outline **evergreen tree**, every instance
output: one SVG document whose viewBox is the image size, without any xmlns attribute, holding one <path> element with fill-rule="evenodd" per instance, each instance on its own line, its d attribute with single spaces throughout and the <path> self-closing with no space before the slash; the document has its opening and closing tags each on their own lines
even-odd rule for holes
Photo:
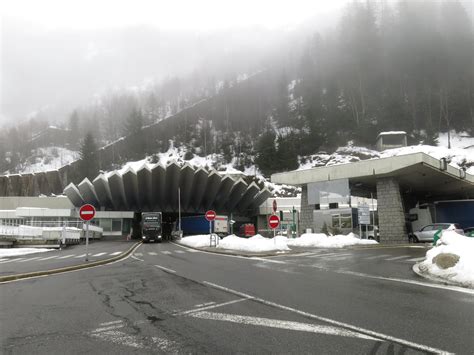
<svg viewBox="0 0 474 355">
<path fill-rule="evenodd" d="M 98 175 L 99 171 L 99 164 L 100 166 L 99 158 L 97 153 L 98 149 L 94 137 L 91 132 L 88 132 L 82 142 L 80 149 L 79 175 L 80 180 L 86 177 L 90 180 L 94 179 Z"/>
<path fill-rule="evenodd" d="M 133 109 L 124 125 L 124 134 L 127 138 L 126 139 L 126 143 L 128 147 L 130 158 L 135 159 L 140 159 L 144 158 L 146 151 L 146 142 L 143 130 L 142 132 L 144 119 L 141 110 L 136 108 Z"/>
<path fill-rule="evenodd" d="M 268 176 L 278 170 L 277 151 L 275 145 L 275 141 L 276 135 L 272 130 L 268 129 L 260 136 L 257 145 L 255 162 L 262 173 L 266 176 Z"/>
</svg>

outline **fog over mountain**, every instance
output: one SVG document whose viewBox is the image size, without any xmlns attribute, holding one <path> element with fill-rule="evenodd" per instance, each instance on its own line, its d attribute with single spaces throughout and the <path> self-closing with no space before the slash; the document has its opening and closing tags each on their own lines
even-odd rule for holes
<svg viewBox="0 0 474 355">
<path fill-rule="evenodd" d="M 274 51 L 292 47 L 287 44 L 303 39 L 316 30 L 333 25 L 337 15 L 327 16 L 327 12 L 312 14 L 310 19 L 293 26 L 270 27 L 259 25 L 245 25 L 214 29 L 166 29 L 160 29 L 159 24 L 137 24 L 106 26 L 98 28 L 51 27 L 21 19 L 4 16 L 1 23 L 2 51 L 2 93 L 0 123 L 23 120 L 36 114 L 43 115 L 51 122 L 62 120 L 76 107 L 90 102 L 93 97 L 114 89 L 136 87 L 158 82 L 165 78 L 190 75 L 193 70 L 199 70 L 199 75 L 225 77 L 232 72 L 246 73 L 258 70 L 262 58 L 273 55 Z"/>
</svg>

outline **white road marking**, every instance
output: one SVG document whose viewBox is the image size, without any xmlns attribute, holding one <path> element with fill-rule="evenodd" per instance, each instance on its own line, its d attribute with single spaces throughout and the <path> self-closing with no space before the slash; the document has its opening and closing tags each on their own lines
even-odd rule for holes
<svg viewBox="0 0 474 355">
<path fill-rule="evenodd" d="M 398 260 L 403 259 L 411 256 L 409 255 L 402 255 L 404 256 L 399 256 L 385 259 L 385 260 L 390 261 Z"/>
<path fill-rule="evenodd" d="M 162 254 L 169 255 L 173 253 L 169 251 L 161 251 Z"/>
<path fill-rule="evenodd" d="M 118 255 L 122 253 L 123 252 L 118 251 L 120 252 L 116 252 L 109 254 L 112 256 Z"/>
<path fill-rule="evenodd" d="M 20 262 L 26 262 L 38 259 L 41 257 L 34 257 L 32 258 L 26 258 L 28 259 L 17 261 Z"/>
<path fill-rule="evenodd" d="M 276 308 L 302 315 L 309 318 L 314 319 L 345 328 L 370 336 L 392 342 L 395 342 L 407 346 L 423 351 L 432 352 L 438 354 L 450 354 L 443 350 L 408 341 L 381 333 L 373 331 L 367 329 L 331 319 L 306 312 L 290 307 L 256 297 L 222 286 L 210 282 L 204 281 L 203 283 L 217 289 L 223 290 L 225 291 L 241 297 L 253 297 L 253 300 Z"/>
<path fill-rule="evenodd" d="M 188 252 L 196 253 L 197 252 L 201 252 L 199 250 L 193 249 L 189 249 Z"/>
<path fill-rule="evenodd" d="M 262 261 L 264 262 L 280 264 L 287 264 L 287 262 L 285 261 L 276 260 L 264 258 L 258 257 L 252 257 L 248 259 Z"/>
<path fill-rule="evenodd" d="M 213 309 L 224 306 L 241 302 L 252 299 L 254 298 L 250 296 L 250 297 L 239 298 L 239 299 L 234 300 L 212 305 L 202 307 L 189 310 L 180 312 L 173 314 L 174 316 L 178 316 L 191 314 L 197 312 L 205 311 L 211 309 Z"/>
<path fill-rule="evenodd" d="M 414 258 L 406 260 L 406 262 L 416 262 L 420 261 L 425 260 L 426 257 L 421 257 L 417 258 Z"/>
<path fill-rule="evenodd" d="M 391 255 L 387 254 L 380 254 L 382 255 L 377 255 L 363 258 L 366 260 L 371 260 L 376 259 L 389 257 Z"/>
<path fill-rule="evenodd" d="M 4 263 L 12 262 L 22 260 L 27 258 L 16 258 L 14 259 L 9 259 L 5 261 L 0 262 L 1 263 L 3 264 Z"/>
<path fill-rule="evenodd" d="M 148 252 L 149 255 L 157 255 L 157 253 L 155 252 Z"/>
<path fill-rule="evenodd" d="M 58 259 L 64 259 L 69 258 L 75 256 L 73 255 L 68 255 L 64 256 L 58 257 Z"/>
<path fill-rule="evenodd" d="M 186 253 L 184 251 L 180 250 L 174 250 L 175 253 L 181 253 L 179 254 Z"/>
<path fill-rule="evenodd" d="M 82 254 L 80 255 L 73 257 L 75 258 L 82 258 L 86 256 L 86 254 Z"/>
<path fill-rule="evenodd" d="M 106 252 L 100 252 L 102 253 L 98 253 L 94 255 L 91 255 L 95 257 L 100 256 L 107 254 Z"/>
<path fill-rule="evenodd" d="M 366 339 L 379 341 L 379 339 L 357 332 L 352 331 L 339 327 L 319 325 L 289 321 L 257 317 L 245 316 L 230 314 L 207 312 L 206 310 L 189 315 L 192 317 L 204 319 L 223 321 L 248 325 L 262 326 L 266 327 L 299 331 L 324 334 Z"/>
<path fill-rule="evenodd" d="M 134 253 L 134 255 L 139 256 L 143 256 L 143 254 L 141 253 Z"/>
<path fill-rule="evenodd" d="M 173 273 L 175 273 L 177 272 L 173 270 L 159 265 L 156 265 L 154 266 L 165 271 Z"/>
<path fill-rule="evenodd" d="M 196 308 L 200 307 L 207 306 L 215 304 L 215 302 L 206 302 L 208 303 L 204 303 L 196 305 L 195 306 Z"/>
<path fill-rule="evenodd" d="M 145 260 L 139 258 L 134 255 L 131 255 L 132 258 L 136 260 L 143 261 Z"/>
<path fill-rule="evenodd" d="M 125 325 L 121 323 L 116 323 L 118 324 L 114 324 L 107 326 L 101 327 L 94 330 L 93 329 L 93 333 L 95 333 L 112 330 L 123 328 Z"/>
<path fill-rule="evenodd" d="M 108 330 L 110 331 L 106 331 L 90 334 L 94 337 L 100 338 L 102 340 L 108 341 L 116 344 L 128 346 L 135 348 L 142 349 L 144 348 L 144 345 L 140 342 L 136 336 L 132 336 L 120 331 L 112 330 Z"/>
<path fill-rule="evenodd" d="M 315 258 L 320 257 L 333 256 L 339 254 L 337 253 L 331 252 L 333 253 L 327 253 L 317 254 L 308 256 L 306 257 Z"/>
<path fill-rule="evenodd" d="M 40 261 L 52 259 L 57 258 L 60 256 L 58 255 L 54 255 L 56 256 L 52 256 L 38 259 Z"/>
<path fill-rule="evenodd" d="M 3 258 L 0 258 L 0 261 L 5 261 L 10 259 Z"/>
<path fill-rule="evenodd" d="M 123 323 L 123 321 L 122 320 L 118 320 L 116 321 L 104 322 L 99 325 L 103 326 L 106 326 L 114 324 Z"/>
</svg>

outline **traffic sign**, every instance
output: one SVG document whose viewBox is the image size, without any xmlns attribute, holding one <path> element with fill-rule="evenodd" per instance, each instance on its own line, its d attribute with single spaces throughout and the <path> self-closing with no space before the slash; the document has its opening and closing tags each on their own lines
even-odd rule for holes
<svg viewBox="0 0 474 355">
<path fill-rule="evenodd" d="M 215 220 L 216 216 L 216 212 L 213 210 L 208 210 L 205 215 L 206 220 L 210 222 L 214 220 Z"/>
<path fill-rule="evenodd" d="M 366 225 L 370 224 L 370 210 L 368 205 L 366 204 L 362 204 L 358 206 L 358 218 L 359 224 L 366 224 Z"/>
<path fill-rule="evenodd" d="M 270 228 L 275 229 L 279 226 L 280 220 L 278 216 L 276 215 L 271 215 L 268 220 L 268 225 L 269 223 Z"/>
<path fill-rule="evenodd" d="M 274 214 L 277 210 L 277 203 L 275 199 L 273 201 L 273 207 L 272 205 L 273 209 Z"/>
<path fill-rule="evenodd" d="M 84 221 L 88 221 L 94 218 L 96 212 L 94 206 L 93 206 L 89 204 L 82 205 L 79 211 L 79 217 Z"/>
</svg>

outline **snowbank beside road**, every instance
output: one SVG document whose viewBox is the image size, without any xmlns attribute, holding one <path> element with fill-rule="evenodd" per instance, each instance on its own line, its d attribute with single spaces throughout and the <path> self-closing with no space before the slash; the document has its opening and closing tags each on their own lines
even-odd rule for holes
<svg viewBox="0 0 474 355">
<path fill-rule="evenodd" d="M 460 235 L 453 231 L 444 231 L 436 246 L 427 252 L 425 260 L 418 265 L 421 272 L 449 281 L 453 281 L 468 287 L 474 288 L 474 238 L 472 238 Z M 436 259 L 447 255 L 451 258 L 455 265 L 450 267 L 443 266 L 439 261 L 437 264 Z"/>
<path fill-rule="evenodd" d="M 307 233 L 298 238 L 287 238 L 283 236 L 277 236 L 275 241 L 273 238 L 266 238 L 258 234 L 250 238 L 242 238 L 234 235 L 230 235 L 220 240 L 217 248 L 229 250 L 255 253 L 281 251 L 287 251 L 292 250 L 288 247 L 308 247 L 331 248 L 341 248 L 354 245 L 366 245 L 379 244 L 373 240 L 366 240 L 357 238 L 354 234 L 345 235 L 327 236 L 324 234 L 319 234 Z M 209 235 L 195 235 L 193 236 L 183 237 L 179 242 L 180 244 L 196 248 L 209 247 Z"/>
<path fill-rule="evenodd" d="M 290 250 L 287 245 L 286 241 L 287 237 L 276 237 L 277 240 L 266 238 L 258 234 L 254 236 L 249 238 L 241 238 L 234 235 L 230 235 L 226 237 L 220 241 L 218 247 L 225 249 L 242 251 L 247 252 L 261 252 L 282 251 L 286 251 Z"/>
<path fill-rule="evenodd" d="M 220 240 L 219 240 L 217 248 L 238 251 L 256 253 L 278 251 L 285 251 L 290 250 L 287 245 L 285 237 L 277 237 L 276 241 L 269 239 L 258 234 L 250 238 L 241 238 L 234 235 L 230 235 Z M 196 235 L 184 237 L 179 241 L 180 244 L 195 248 L 210 247 L 210 240 L 209 235 Z"/>
<path fill-rule="evenodd" d="M 30 254 L 34 253 L 38 253 L 51 251 L 56 249 L 38 248 L 0 248 L 0 257 L 4 257 L 17 256 Z"/>
<path fill-rule="evenodd" d="M 358 245 L 365 245 L 378 244 L 375 240 L 359 239 L 352 232 L 348 235 L 342 235 L 328 236 L 322 233 L 308 233 L 301 235 L 301 237 L 293 239 L 288 239 L 287 243 L 289 246 L 304 247 L 332 248 L 342 248 L 347 246 Z"/>
</svg>

